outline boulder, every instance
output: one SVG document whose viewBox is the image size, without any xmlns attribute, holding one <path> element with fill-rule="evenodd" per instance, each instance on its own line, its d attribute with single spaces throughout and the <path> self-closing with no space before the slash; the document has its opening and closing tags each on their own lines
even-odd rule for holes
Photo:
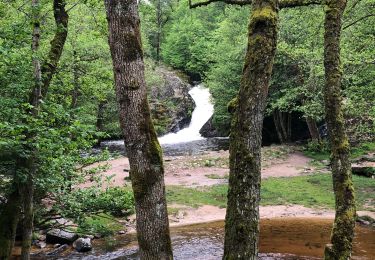
<svg viewBox="0 0 375 260">
<path fill-rule="evenodd" d="M 202 136 L 207 138 L 211 137 L 215 137 L 219 136 L 219 134 L 217 130 L 213 125 L 212 119 L 213 119 L 212 115 L 211 117 L 203 126 L 200 130 L 199 132 Z"/>
<path fill-rule="evenodd" d="M 163 77 L 163 82 L 157 86 L 152 86 L 150 94 L 151 94 L 150 105 L 152 115 L 156 128 L 157 133 L 160 135 L 171 132 L 176 132 L 189 125 L 191 119 L 191 115 L 195 105 L 193 100 L 189 93 L 192 86 L 175 73 L 177 72 L 170 71 L 164 68 L 158 67 L 157 72 Z"/>
<path fill-rule="evenodd" d="M 352 173 L 355 175 L 357 175 L 371 178 L 375 178 L 375 167 L 359 166 L 352 166 Z"/>
<path fill-rule="evenodd" d="M 58 229 L 51 229 L 53 230 L 48 231 L 46 235 L 46 242 L 52 244 L 70 244 L 74 242 L 74 241 L 78 239 L 78 235 L 72 232 L 70 232 Z"/>
<path fill-rule="evenodd" d="M 91 250 L 92 248 L 91 239 L 89 238 L 79 238 L 73 243 L 73 247 L 79 252 L 87 252 Z"/>
</svg>

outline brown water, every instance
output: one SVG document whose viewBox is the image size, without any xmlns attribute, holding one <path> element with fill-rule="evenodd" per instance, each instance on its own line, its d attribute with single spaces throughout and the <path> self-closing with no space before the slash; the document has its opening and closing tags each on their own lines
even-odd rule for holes
<svg viewBox="0 0 375 260">
<path fill-rule="evenodd" d="M 324 246 L 329 240 L 332 223 L 332 219 L 304 218 L 280 218 L 276 219 L 261 219 L 261 226 L 260 249 L 260 259 L 266 260 L 277 259 L 321 259 L 324 250 Z M 215 222 L 172 228 L 171 233 L 175 259 L 180 260 L 212 260 L 221 259 L 223 252 L 223 247 L 224 221 Z M 118 236 L 113 240 L 93 240 L 94 250 L 85 254 L 66 252 L 65 256 L 55 257 L 47 257 L 51 259 L 129 259 L 137 259 L 137 245 L 135 235 Z M 357 226 L 352 259 L 375 259 L 375 229 L 361 226 Z"/>
</svg>

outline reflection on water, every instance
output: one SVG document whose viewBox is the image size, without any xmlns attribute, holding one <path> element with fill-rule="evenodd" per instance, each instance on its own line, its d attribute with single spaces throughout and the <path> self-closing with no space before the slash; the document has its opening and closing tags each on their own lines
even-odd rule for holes
<svg viewBox="0 0 375 260">
<path fill-rule="evenodd" d="M 260 255 L 260 259 L 265 260 L 270 260 L 281 259 L 286 260 L 309 259 L 319 259 L 323 256 L 324 246 L 329 240 L 330 233 L 333 220 L 328 219 L 304 218 L 281 218 L 277 219 L 267 219 L 261 220 Z M 180 260 L 216 260 L 221 259 L 223 252 L 223 247 L 224 221 L 213 222 L 182 227 L 171 228 L 173 246 L 175 259 Z M 100 259 L 137 259 L 137 247 L 134 235 L 116 237 L 118 243 L 115 248 L 108 249 L 107 242 L 103 240 L 98 240 L 94 241 L 94 246 L 95 250 L 87 254 L 82 254 L 74 253 L 58 259 L 83 259 L 87 260 Z M 354 250 L 352 259 L 374 259 L 375 253 L 375 229 L 358 226 L 356 229 L 356 235 L 354 243 Z"/>
</svg>

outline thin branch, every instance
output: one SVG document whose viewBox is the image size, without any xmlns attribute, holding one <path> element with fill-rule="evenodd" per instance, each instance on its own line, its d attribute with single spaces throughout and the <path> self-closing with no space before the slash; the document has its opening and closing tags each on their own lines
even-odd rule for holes
<svg viewBox="0 0 375 260">
<path fill-rule="evenodd" d="M 370 17 L 375 16 L 375 14 L 369 14 L 367 15 L 366 15 L 360 18 L 353 22 L 352 22 L 349 24 L 343 27 L 343 30 L 347 29 L 348 27 L 352 26 L 361 21 Z"/>
<path fill-rule="evenodd" d="M 289 8 L 305 6 L 314 5 L 321 5 L 323 2 L 323 0 L 281 0 L 279 4 L 280 9 L 285 8 Z M 219 2 L 223 2 L 228 4 L 241 5 L 239 6 L 248 5 L 252 3 L 252 1 L 250 0 L 209 0 L 202 2 L 193 3 L 189 0 L 189 5 L 190 9 L 202 6 L 206 6 L 212 3 Z"/>
<path fill-rule="evenodd" d="M 206 6 L 212 3 L 219 2 L 223 2 L 228 4 L 241 5 L 239 6 L 248 5 L 252 3 L 252 1 L 250 0 L 210 0 L 203 2 L 199 2 L 192 4 L 191 0 L 189 0 L 189 5 L 190 9 L 191 9 L 202 6 Z"/>
<path fill-rule="evenodd" d="M 321 5 L 323 4 L 323 0 L 281 0 L 279 4 L 280 9 L 285 8 L 289 8 L 305 6 L 316 5 Z"/>
</svg>

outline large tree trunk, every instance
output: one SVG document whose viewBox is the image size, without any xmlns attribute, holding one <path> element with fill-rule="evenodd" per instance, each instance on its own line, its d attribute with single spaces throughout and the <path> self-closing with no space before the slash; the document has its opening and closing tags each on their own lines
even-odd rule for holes
<svg viewBox="0 0 375 260">
<path fill-rule="evenodd" d="M 262 128 L 266 101 L 276 48 L 278 15 L 278 0 L 253 0 L 252 10 L 249 23 L 248 46 L 238 99 L 238 106 L 233 117 L 230 141 L 230 170 L 228 200 L 225 227 L 225 242 L 223 259 L 257 259 L 259 234 L 259 209 L 261 174 L 261 146 Z"/>
<path fill-rule="evenodd" d="M 138 11 L 137 0 L 105 0 L 109 30 L 109 42 L 113 63 L 117 100 L 119 105 L 120 123 L 125 139 L 125 145 L 129 158 L 131 178 L 135 199 L 137 231 L 141 259 L 173 259 L 169 228 L 164 180 L 164 171 L 162 153 L 151 119 L 150 111 L 147 99 L 146 85 L 144 75 L 143 55 L 140 31 L 140 23 Z"/>
<path fill-rule="evenodd" d="M 316 121 L 312 118 L 310 117 L 306 117 L 306 121 L 309 131 L 310 135 L 312 140 L 319 141 L 321 140 L 319 132 Z"/>
<path fill-rule="evenodd" d="M 325 79 L 324 96 L 326 114 L 326 118 L 330 140 L 331 150 L 331 159 L 333 182 L 333 187 L 335 195 L 336 209 L 336 213 L 331 238 L 331 244 L 327 245 L 325 249 L 325 259 L 345 260 L 350 259 L 352 248 L 352 241 L 354 236 L 355 218 L 356 214 L 354 193 L 354 189 L 352 181 L 349 145 L 348 138 L 345 132 L 342 108 L 342 101 L 341 88 L 342 74 L 340 66 L 340 37 L 342 22 L 342 16 L 346 6 L 346 0 L 333 0 L 326 2 L 325 16 L 324 53 Z"/>
</svg>

